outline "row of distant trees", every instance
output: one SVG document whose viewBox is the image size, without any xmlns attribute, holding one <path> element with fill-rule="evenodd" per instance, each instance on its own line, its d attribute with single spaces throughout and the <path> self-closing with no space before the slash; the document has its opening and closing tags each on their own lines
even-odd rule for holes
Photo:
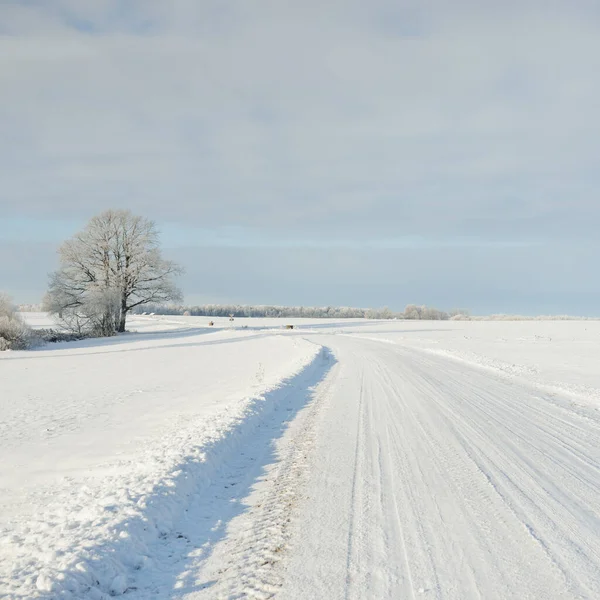
<svg viewBox="0 0 600 600">
<path fill-rule="evenodd" d="M 385 319 L 440 320 L 446 320 L 460 316 L 467 318 L 469 314 L 467 310 L 457 309 L 447 312 L 422 305 L 409 304 L 403 312 L 395 312 L 386 307 L 382 308 L 366 308 L 340 307 L 303 307 L 267 305 L 257 305 L 253 306 L 226 304 L 208 304 L 196 306 L 170 305 L 157 305 L 149 304 L 139 308 L 135 312 L 140 313 L 144 312 L 162 315 L 182 315 L 216 317 L 221 317 L 288 318 L 334 318 L 338 319 L 349 318 Z"/>
</svg>

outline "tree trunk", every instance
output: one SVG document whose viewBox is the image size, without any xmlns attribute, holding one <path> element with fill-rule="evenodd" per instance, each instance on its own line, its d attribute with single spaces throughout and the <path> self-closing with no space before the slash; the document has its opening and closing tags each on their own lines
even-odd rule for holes
<svg viewBox="0 0 600 600">
<path fill-rule="evenodd" d="M 125 332 L 127 309 L 126 299 L 122 299 L 121 304 L 120 319 L 119 321 L 118 332 L 121 333 Z"/>
</svg>

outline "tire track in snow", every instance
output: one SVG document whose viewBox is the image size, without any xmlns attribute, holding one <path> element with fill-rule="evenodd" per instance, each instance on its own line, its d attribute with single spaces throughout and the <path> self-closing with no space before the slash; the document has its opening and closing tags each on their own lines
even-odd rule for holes
<svg viewBox="0 0 600 600">
<path fill-rule="evenodd" d="M 411 423 L 419 435 L 413 436 L 413 447 L 403 449 L 422 462 L 421 472 L 427 474 L 419 488 L 427 491 L 421 501 L 421 513 L 413 512 L 413 520 L 420 531 L 424 531 L 422 523 L 428 524 L 428 535 L 421 533 L 421 545 L 427 544 L 435 551 L 435 559 L 430 555 L 427 573 L 436 583 L 433 589 L 425 588 L 429 597 L 442 598 L 483 597 L 474 571 L 479 571 L 479 579 L 502 578 L 506 568 L 495 557 L 494 546 L 511 547 L 510 535 L 499 532 L 497 525 L 506 526 L 506 519 L 499 507 L 486 492 L 487 480 L 478 469 L 469 468 L 468 456 L 458 438 L 445 436 L 440 440 L 439 432 L 443 432 L 446 424 L 424 401 L 426 396 L 417 396 L 413 390 L 408 394 Z M 452 565 L 456 572 L 453 583 L 447 581 L 442 585 L 437 575 L 441 565 Z M 398 386 L 388 372 L 386 378 L 391 390 Z M 417 381 L 403 371 L 403 378 L 412 385 Z M 462 571 L 464 579 L 459 586 L 456 581 L 457 575 Z M 485 556 L 486 561 L 480 560 L 477 550 Z M 453 522 L 460 523 L 460 527 L 450 528 Z M 458 553 L 460 560 L 455 560 Z"/>
<path fill-rule="evenodd" d="M 515 440 L 533 452 L 540 453 L 527 437 L 516 433 L 506 424 L 538 423 L 542 415 L 537 414 L 537 419 L 528 419 L 524 403 L 520 413 L 503 412 L 509 400 L 483 391 L 483 395 L 471 394 L 463 389 L 457 392 L 450 389 L 446 400 L 442 400 L 439 387 L 433 382 L 440 379 L 438 374 L 430 382 L 431 374 L 443 372 L 444 376 L 448 375 L 443 361 L 424 361 L 425 369 L 416 362 L 415 371 L 421 375 L 420 381 L 445 417 L 448 427 L 454 430 L 473 462 L 485 477 L 494 491 L 536 544 L 560 573 L 572 597 L 595 598 L 595 594 L 575 573 L 595 573 L 599 562 L 592 545 L 585 551 L 577 550 L 578 543 L 567 542 L 569 529 L 581 527 L 576 521 L 567 529 L 559 524 L 570 511 L 568 498 L 560 505 L 562 514 L 558 516 L 553 505 L 556 501 L 544 486 L 553 485 L 550 473 L 558 477 L 556 469 L 542 473 L 521 449 L 516 446 Z M 576 572 L 566 564 L 553 544 L 560 544 L 565 550 L 576 551 L 570 558 L 579 564 Z M 587 565 L 590 554 L 596 557 L 593 567 Z M 561 496 L 560 490 L 554 486 L 552 493 Z M 501 444 L 503 449 L 500 454 L 495 446 Z M 461 424 L 466 429 L 461 433 L 457 427 Z M 483 423 L 486 427 L 487 436 L 483 434 Z M 544 464 L 541 453 L 538 464 Z M 476 384 L 471 379 L 469 390 Z M 475 417 L 478 413 L 483 417 L 478 421 Z M 549 535 L 552 543 L 545 541 Z M 472 402 L 473 397 L 477 398 L 477 403 Z M 533 436 L 539 443 L 541 438 Z M 464 402 L 456 402 L 461 397 Z M 515 478 L 520 473 L 522 478 Z"/>
<path fill-rule="evenodd" d="M 328 436 L 318 445 L 322 463 L 331 470 L 343 464 L 350 499 L 347 526 L 353 540 L 343 558 L 335 553 L 330 558 L 339 562 L 324 569 L 318 561 L 319 550 L 331 546 L 313 539 L 292 566 L 301 573 L 284 582 L 285 598 L 320 598 L 326 589 L 329 597 L 364 598 L 429 598 L 459 600 L 482 598 L 578 599 L 599 597 L 600 520 L 595 506 L 600 505 L 598 451 L 594 444 L 600 433 L 596 423 L 557 403 L 543 400 L 533 389 L 451 361 L 393 345 L 331 336 L 326 339 L 349 374 L 332 399 L 333 410 L 324 415 L 330 420 L 320 428 Z M 326 475 L 321 473 L 302 514 L 318 521 L 307 528 L 312 534 L 342 520 L 332 510 L 347 493 L 342 482 L 329 488 Z M 341 429 L 350 423 L 340 415 L 349 413 L 362 434 L 359 441 Z M 361 411 L 349 411 L 343 397 L 361 404 Z M 361 396 L 350 396 L 353 382 Z M 329 582 L 314 581 L 317 573 Z M 345 453 L 354 455 L 353 468 Z M 334 495 L 323 499 L 324 488 Z M 345 571 L 343 586 L 338 574 Z"/>
<path fill-rule="evenodd" d="M 350 510 L 347 547 L 346 580 L 344 596 L 345 600 L 349 600 L 352 583 L 351 570 L 354 551 L 354 541 L 358 500 L 358 485 L 357 487 L 359 469 L 361 444 L 360 441 L 364 433 L 364 371 L 361 373 L 358 409 L 359 417 L 357 421 L 354 461 L 353 479 L 352 484 Z"/>
<path fill-rule="evenodd" d="M 405 510 L 409 505 L 413 514 L 415 509 L 414 500 L 410 495 L 410 491 L 402 486 L 400 494 L 398 496 L 398 486 L 389 486 L 389 482 L 394 480 L 399 474 L 401 479 L 409 470 L 406 457 L 396 453 L 396 464 L 403 465 L 403 472 L 395 473 L 392 463 L 390 451 L 393 447 L 391 440 L 390 429 L 393 422 L 384 417 L 384 427 L 381 447 L 385 448 L 384 452 L 380 451 L 383 480 L 379 482 L 382 490 L 389 488 L 386 494 L 382 494 L 382 504 L 385 497 L 385 504 L 391 504 L 393 517 L 392 522 L 396 536 L 400 541 L 402 552 L 402 562 L 405 567 L 405 574 L 408 588 L 406 597 L 415 598 L 415 582 L 413 574 L 415 567 L 410 558 L 414 549 L 409 550 L 400 512 L 399 505 Z M 389 397 L 385 396 L 385 409 L 389 410 Z M 393 585 L 388 592 L 394 593 Z M 381 376 L 383 370 L 377 369 Z M 403 437 L 396 437 L 400 441 Z"/>
</svg>

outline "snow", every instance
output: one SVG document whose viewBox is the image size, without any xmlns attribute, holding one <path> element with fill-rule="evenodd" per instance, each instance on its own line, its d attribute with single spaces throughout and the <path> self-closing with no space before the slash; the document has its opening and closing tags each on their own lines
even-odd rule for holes
<svg viewBox="0 0 600 600">
<path fill-rule="evenodd" d="M 21 312 L 20 311 L 19 315 L 22 319 L 26 321 L 29 326 L 34 329 L 53 329 L 59 327 L 58 323 L 52 316 L 45 313 Z"/>
<path fill-rule="evenodd" d="M 338 360 L 330 385 L 337 389 L 320 423 L 310 469 L 315 474 L 305 489 L 306 500 L 297 512 L 292 539 L 303 539 L 290 553 L 279 598 L 412 598 L 421 591 L 427 598 L 600 598 L 600 471 L 600 415 L 595 407 L 571 407 L 529 385 L 510 377 L 417 349 L 413 342 L 381 344 L 373 335 L 371 340 L 348 336 L 321 337 L 321 343 L 332 348 Z"/>
<path fill-rule="evenodd" d="M 463 322 L 409 322 L 403 321 L 395 329 L 387 325 L 362 326 L 360 335 L 368 337 L 374 332 L 378 340 L 401 344 L 439 354 L 502 373 L 509 377 L 520 377 L 534 385 L 568 395 L 580 402 L 600 406 L 600 371 L 597 367 L 600 350 L 600 321 L 513 321 L 503 322 L 485 321 Z"/>
<path fill-rule="evenodd" d="M 196 317 L 135 316 L 127 333 L 117 338 L 48 345 L 34 351 L 0 354 L 0 598 L 105 599 L 123 595 L 129 599 L 297 598 L 600 598 L 600 370 L 600 322 L 591 321 L 448 322 L 215 319 Z M 27 314 L 34 326 L 48 326 L 43 315 Z"/>
<path fill-rule="evenodd" d="M 131 579 L 131 571 L 151 567 L 152 559 L 146 552 L 147 545 L 168 532 L 188 501 L 186 495 L 208 483 L 231 446 L 235 446 L 255 415 L 264 413 L 290 377 L 308 367 L 319 351 L 318 345 L 295 338 L 243 332 L 195 333 L 183 330 L 180 335 L 126 336 L 114 340 L 78 342 L 32 352 L 10 352 L 0 360 L 0 379 L 2 383 L 0 430 L 0 504 L 2 549 L 0 553 L 0 597 L 34 597 L 35 592 L 60 593 L 60 597 L 81 598 L 95 590 L 114 595 Z"/>
</svg>

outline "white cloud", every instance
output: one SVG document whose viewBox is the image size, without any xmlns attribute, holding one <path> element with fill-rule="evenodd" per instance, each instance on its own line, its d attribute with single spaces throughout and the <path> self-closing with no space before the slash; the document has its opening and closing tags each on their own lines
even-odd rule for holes
<svg viewBox="0 0 600 600">
<path fill-rule="evenodd" d="M 346 236 L 355 231 L 371 237 L 407 234 L 536 238 L 570 235 L 596 235 L 590 224 L 600 216 L 594 194 L 600 143 L 597 99 L 600 95 L 600 41 L 597 10 L 563 3 L 408 2 L 401 7 L 391 2 L 133 2 L 72 0 L 16 3 L 0 7 L 2 29 L 11 35 L 0 36 L 0 166 L 3 182 L 0 205 L 4 214 L 88 215 L 109 205 L 126 205 L 143 213 L 205 227 L 240 226 L 268 229 L 285 227 L 306 233 Z"/>
</svg>

